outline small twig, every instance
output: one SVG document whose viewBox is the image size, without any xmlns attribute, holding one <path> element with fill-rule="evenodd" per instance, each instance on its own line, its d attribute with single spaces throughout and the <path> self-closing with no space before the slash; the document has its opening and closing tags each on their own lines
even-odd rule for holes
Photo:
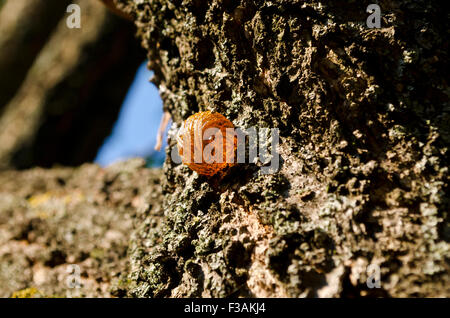
<svg viewBox="0 0 450 318">
<path fill-rule="evenodd" d="M 156 140 L 156 144 L 154 148 L 156 151 L 160 151 L 161 149 L 164 133 L 168 124 L 168 123 L 171 118 L 171 116 L 169 112 L 164 112 L 163 116 L 162 116 L 159 128 L 157 133 Z"/>
</svg>

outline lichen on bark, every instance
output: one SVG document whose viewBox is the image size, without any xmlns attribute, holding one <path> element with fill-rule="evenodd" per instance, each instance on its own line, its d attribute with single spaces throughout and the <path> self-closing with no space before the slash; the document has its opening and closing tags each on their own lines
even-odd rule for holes
<svg viewBox="0 0 450 318">
<path fill-rule="evenodd" d="M 348 297 L 353 296 L 449 296 L 448 150 L 449 142 L 449 90 L 444 70 L 448 68 L 448 19 L 439 5 L 424 1 L 378 1 L 383 13 L 381 30 L 366 27 L 366 1 L 242 1 L 148 0 L 116 0 L 117 7 L 134 17 L 142 44 L 148 53 L 149 66 L 155 73 L 154 81 L 159 87 L 165 110 L 171 113 L 175 128 L 192 113 L 206 110 L 217 111 L 227 116 L 238 127 L 276 127 L 280 129 L 281 170 L 271 175 L 262 175 L 259 164 L 244 164 L 231 171 L 229 178 L 216 183 L 172 162 L 168 148 L 163 181 L 164 204 L 160 226 L 149 226 L 154 220 L 151 214 L 143 216 L 143 225 L 138 228 L 132 241 L 130 283 L 122 288 L 131 297 L 167 297 L 288 296 Z M 381 288 L 369 289 L 367 267 L 372 264 L 381 267 Z"/>
<path fill-rule="evenodd" d="M 420 0 L 377 1 L 382 10 L 382 29 L 369 29 L 366 24 L 368 1 L 266 0 L 164 0 L 114 0 L 115 9 L 134 19 L 140 41 L 146 52 L 164 103 L 174 122 L 169 133 L 167 157 L 163 170 L 146 170 L 143 161 L 132 161 L 102 169 L 94 165 L 50 170 L 5 171 L 0 173 L 0 282 L 9 283 L 0 293 L 19 297 L 60 295 L 68 291 L 61 277 L 64 264 L 75 263 L 85 267 L 83 296 L 158 297 L 222 297 L 241 296 L 264 297 L 449 297 L 449 153 L 449 89 L 445 72 L 448 68 L 448 21 L 446 12 L 438 4 Z M 223 178 L 207 178 L 171 161 L 170 153 L 175 143 L 174 132 L 189 115 L 206 110 L 221 112 L 239 128 L 278 128 L 280 132 L 280 169 L 274 174 L 262 174 L 262 162 L 235 165 Z M 380 267 L 380 288 L 370 288 L 368 267 Z M 75 241 L 67 243 L 66 232 L 73 233 Z"/>
</svg>

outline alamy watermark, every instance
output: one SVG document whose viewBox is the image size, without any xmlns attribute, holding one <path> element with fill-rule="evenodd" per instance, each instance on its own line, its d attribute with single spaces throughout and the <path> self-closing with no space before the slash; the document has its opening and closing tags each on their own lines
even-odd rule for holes
<svg viewBox="0 0 450 318">
<path fill-rule="evenodd" d="M 366 281 L 367 287 L 371 289 L 376 288 L 381 288 L 381 271 L 380 266 L 375 264 L 370 264 L 367 268 L 366 272 L 368 276 L 367 280 Z"/>
<path fill-rule="evenodd" d="M 279 128 L 262 128 L 252 127 L 244 129 L 238 128 L 228 128 L 224 129 L 214 128 L 210 128 L 204 129 L 200 126 L 196 126 L 186 134 L 182 127 L 178 130 L 177 147 L 172 148 L 170 154 L 174 163 L 217 164 L 223 164 L 257 163 L 258 161 L 262 164 L 261 169 L 261 174 L 271 174 L 279 171 L 280 160 L 280 156 L 278 152 L 279 138 Z M 183 148 L 183 153 L 180 157 L 179 147 Z"/>
<path fill-rule="evenodd" d="M 79 5 L 75 4 L 71 4 L 67 7 L 66 12 L 71 14 L 66 18 L 66 24 L 69 29 L 80 29 L 81 27 L 81 9 Z"/>
<path fill-rule="evenodd" d="M 381 9 L 379 5 L 377 4 L 371 4 L 367 7 L 366 12 L 370 14 L 366 20 L 366 24 L 368 28 L 381 28 Z"/>
<path fill-rule="evenodd" d="M 81 28 L 81 7 L 77 4 L 70 4 L 65 11 L 70 14 L 66 20 L 66 24 L 68 28 L 72 29 L 76 28 L 77 29 Z M 381 7 L 377 4 L 369 4 L 367 7 L 366 12 L 370 14 L 366 20 L 366 24 L 368 28 L 381 28 Z"/>
<path fill-rule="evenodd" d="M 66 278 L 66 286 L 71 289 L 75 288 L 77 289 L 81 288 L 81 270 L 79 265 L 75 264 L 71 264 L 67 266 L 66 271 L 68 275 Z"/>
</svg>

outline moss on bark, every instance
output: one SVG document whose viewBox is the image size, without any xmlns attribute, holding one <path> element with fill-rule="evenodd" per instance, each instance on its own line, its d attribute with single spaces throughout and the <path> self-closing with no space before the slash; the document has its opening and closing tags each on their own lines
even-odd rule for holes
<svg viewBox="0 0 450 318">
<path fill-rule="evenodd" d="M 448 156 L 449 136 L 449 90 L 444 70 L 448 68 L 448 21 L 445 13 L 438 5 L 425 1 L 379 1 L 383 16 L 381 29 L 368 29 L 366 23 L 368 3 L 352 1 L 233 1 L 157 0 L 116 0 L 117 7 L 134 17 L 142 44 L 147 52 L 166 110 L 170 112 L 176 126 L 193 113 L 206 110 L 217 111 L 227 116 L 238 127 L 278 127 L 281 135 L 279 151 L 282 159 L 280 171 L 271 175 L 261 175 L 260 164 L 241 165 L 231 171 L 229 177 L 218 184 L 166 159 L 164 171 L 164 216 L 162 227 L 140 226 L 132 241 L 130 283 L 124 290 L 131 296 L 205 296 L 224 297 L 232 295 L 257 296 L 449 296 Z M 381 288 L 369 289 L 367 267 L 372 263 L 381 267 Z M 142 221 L 151 224 L 153 218 L 147 215 Z"/>
<path fill-rule="evenodd" d="M 91 284 L 84 294 L 142 297 L 227 297 L 232 296 L 283 297 L 445 297 L 449 297 L 449 142 L 449 90 L 445 72 L 448 68 L 448 19 L 439 4 L 420 0 L 378 1 L 383 13 L 381 29 L 368 29 L 365 23 L 367 2 L 348 1 L 284 0 L 277 1 L 215 0 L 208 2 L 193 0 L 114 0 L 117 9 L 134 18 L 142 45 L 146 49 L 164 104 L 174 121 L 169 137 L 168 155 L 163 171 L 155 172 L 134 161 L 102 170 L 95 166 L 83 166 L 77 169 L 32 170 L 0 173 L 0 237 L 1 279 L 15 284 L 7 288 L 7 295 L 23 296 L 59 294 L 64 282 L 45 278 L 59 277 L 58 267 L 74 260 L 91 269 L 83 278 Z M 176 144 L 172 134 L 189 115 L 202 110 L 217 111 L 227 116 L 238 127 L 274 127 L 280 130 L 280 170 L 272 174 L 262 174 L 262 162 L 236 165 L 223 179 L 203 177 L 170 160 L 170 148 Z M 369 265 L 380 267 L 380 288 L 369 288 Z M 77 237 L 78 244 L 67 245 L 60 235 L 78 229 L 87 235 Z M 104 268 L 106 254 L 112 262 L 114 275 Z M 26 268 L 22 275 L 10 276 L 18 268 Z M 109 249 L 101 244 L 117 242 L 116 248 Z M 121 235 L 106 235 L 109 229 L 116 229 Z M 108 291 L 98 288 L 105 279 Z M 75 189 L 81 189 L 85 196 L 77 197 Z M 66 195 L 75 196 L 73 201 L 64 199 Z"/>
</svg>

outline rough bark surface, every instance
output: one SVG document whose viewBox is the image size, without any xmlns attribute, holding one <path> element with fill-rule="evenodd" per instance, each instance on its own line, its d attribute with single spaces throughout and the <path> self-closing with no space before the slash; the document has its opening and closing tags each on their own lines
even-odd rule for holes
<svg viewBox="0 0 450 318">
<path fill-rule="evenodd" d="M 117 8 L 135 19 L 142 46 L 146 49 L 164 104 L 174 121 L 169 136 L 168 156 L 162 171 L 147 170 L 137 160 L 103 170 L 93 165 L 74 169 L 36 170 L 0 173 L 0 230 L 1 286 L 12 276 L 15 282 L 3 295 L 27 296 L 31 294 L 60 295 L 68 292 L 59 266 L 72 262 L 89 269 L 83 277 L 87 295 L 146 297 L 218 297 L 241 296 L 268 297 L 449 297 L 449 164 L 450 126 L 449 86 L 447 82 L 449 21 L 441 3 L 422 0 L 378 1 L 383 15 L 381 30 L 366 27 L 368 1 L 264 0 L 213 0 L 208 2 L 196 0 L 113 0 Z M 280 129 L 281 167 L 275 174 L 261 174 L 262 162 L 236 165 L 223 179 L 202 177 L 170 159 L 171 148 L 175 143 L 174 132 L 189 115 L 202 110 L 218 111 L 228 117 L 236 127 L 275 127 Z M 380 288 L 368 288 L 368 265 L 378 265 L 381 270 Z M 66 232 L 73 233 L 76 243 L 68 243 L 62 238 Z M 105 270 L 108 260 L 93 261 L 102 255 L 111 261 L 112 271 Z M 24 275 L 11 276 L 17 268 L 24 269 Z M 98 248 L 106 253 L 90 253 Z M 124 252 L 128 240 L 128 255 Z"/>
<path fill-rule="evenodd" d="M 193 113 L 205 110 L 217 111 L 227 116 L 238 127 L 278 127 L 281 135 L 279 150 L 282 160 L 280 171 L 270 175 L 261 174 L 261 163 L 240 165 L 221 181 L 207 179 L 167 159 L 164 168 L 164 222 L 154 228 L 152 214 L 145 215 L 131 242 L 131 266 L 127 285 L 122 288 L 128 295 L 141 297 L 228 296 L 344 296 L 449 296 L 449 244 L 448 201 L 449 89 L 445 72 L 448 67 L 448 15 L 438 4 L 425 1 L 378 1 L 383 13 L 381 30 L 366 27 L 368 1 L 242 1 L 148 0 L 116 0 L 117 7 L 134 17 L 143 46 L 146 50 L 167 111 L 171 113 L 175 127 Z M 370 289 L 367 284 L 367 266 L 372 264 L 381 267 L 381 288 Z"/>
<path fill-rule="evenodd" d="M 35 166 L 50 167 L 56 164 L 75 166 L 94 160 L 99 148 L 110 133 L 116 120 L 125 95 L 139 65 L 144 61 L 145 57 L 135 38 L 135 29 L 131 22 L 119 18 L 112 14 L 99 2 L 87 0 L 78 0 L 81 11 L 81 28 L 68 29 L 66 22 L 68 14 L 61 19 L 45 46 L 37 57 L 17 93 L 4 109 L 4 113 L 0 120 L 0 168 L 29 168 Z M 9 74 L 16 74 L 13 69 L 2 70 L 1 79 L 8 82 Z M 11 51 L 7 45 L 9 57 L 19 55 L 23 59 L 28 55 Z M 34 16 L 29 24 L 39 24 L 39 19 Z M 7 11 L 12 17 L 16 12 Z M 7 6 L 1 11 L 6 14 Z"/>
<path fill-rule="evenodd" d="M 70 168 L 57 168 L 50 170 L 38 168 L 23 172 L 9 171 L 0 173 L 0 297 L 111 297 L 111 292 L 118 295 L 111 286 L 112 282 L 120 286 L 119 275 L 126 269 L 128 243 L 138 212 L 145 206 L 160 201 L 161 193 L 159 182 L 161 171 L 145 169 L 145 160 L 133 160 L 125 163 L 117 164 L 104 170 L 95 165 L 84 165 L 76 169 Z"/>
</svg>

